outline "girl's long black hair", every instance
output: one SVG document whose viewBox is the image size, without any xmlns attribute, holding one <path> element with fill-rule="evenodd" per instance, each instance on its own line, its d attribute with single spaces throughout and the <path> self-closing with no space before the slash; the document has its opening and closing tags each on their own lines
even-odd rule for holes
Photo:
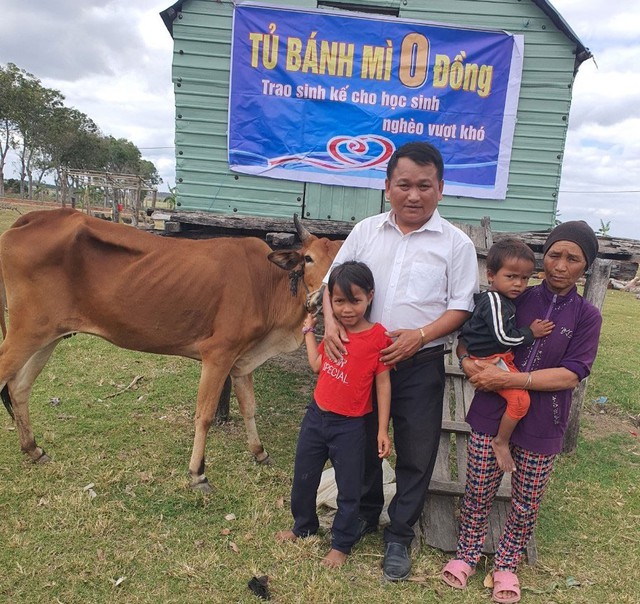
<svg viewBox="0 0 640 604">
<path fill-rule="evenodd" d="M 334 268 L 330 274 L 328 282 L 329 294 L 333 296 L 334 287 L 337 285 L 350 302 L 355 302 L 355 297 L 352 292 L 352 286 L 356 285 L 368 294 L 374 291 L 374 278 L 370 269 L 365 263 L 356 261 L 347 261 Z M 365 313 L 365 318 L 368 319 L 371 311 L 371 304 L 369 304 Z"/>
</svg>

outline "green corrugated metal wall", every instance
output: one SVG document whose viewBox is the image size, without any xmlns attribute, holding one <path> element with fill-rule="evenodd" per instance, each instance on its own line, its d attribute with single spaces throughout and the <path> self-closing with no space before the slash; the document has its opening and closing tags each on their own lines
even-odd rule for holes
<svg viewBox="0 0 640 604">
<path fill-rule="evenodd" d="M 226 144 L 232 16 L 233 4 L 214 0 L 187 0 L 173 24 L 174 49 L 173 78 L 176 101 L 176 160 L 178 201 L 181 210 L 200 210 L 258 216 L 291 217 L 294 212 L 313 218 L 355 221 L 384 209 L 382 191 L 318 185 L 231 173 L 228 169 Z M 553 226 L 571 97 L 576 45 L 556 27 L 545 13 L 529 0 L 349 0 L 347 4 L 397 8 L 401 17 L 459 25 L 468 25 L 523 34 L 525 38 L 524 68 L 506 200 L 488 200 L 446 196 L 440 204 L 441 213 L 452 221 L 476 223 L 484 216 L 490 216 L 495 231 L 543 230 Z M 277 4 L 316 8 L 316 1 L 278 0 Z"/>
</svg>

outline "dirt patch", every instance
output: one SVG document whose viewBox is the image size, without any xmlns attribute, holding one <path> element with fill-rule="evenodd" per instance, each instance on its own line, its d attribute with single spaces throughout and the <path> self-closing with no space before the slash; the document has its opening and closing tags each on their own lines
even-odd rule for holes
<svg viewBox="0 0 640 604">
<path fill-rule="evenodd" d="M 608 409 L 599 407 L 598 405 L 590 405 L 583 408 L 583 436 L 588 440 L 598 440 L 614 434 L 624 434 L 634 436 L 637 438 L 640 431 L 640 417 L 635 417 L 613 408 Z"/>
<path fill-rule="evenodd" d="M 291 372 L 309 376 L 309 380 L 315 380 L 315 376 L 309 365 L 305 346 L 303 345 L 294 351 L 289 353 L 282 353 L 268 360 L 267 363 Z"/>
</svg>

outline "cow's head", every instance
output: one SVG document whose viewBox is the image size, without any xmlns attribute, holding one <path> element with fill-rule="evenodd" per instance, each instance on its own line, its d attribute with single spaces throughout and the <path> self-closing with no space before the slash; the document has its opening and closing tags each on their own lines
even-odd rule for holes
<svg viewBox="0 0 640 604">
<path fill-rule="evenodd" d="M 333 261 L 342 242 L 330 240 L 326 238 L 319 238 L 311 234 L 300 222 L 296 214 L 294 217 L 294 221 L 302 246 L 299 250 L 278 250 L 270 253 L 268 259 L 281 268 L 289 272 L 291 294 L 297 296 L 299 280 L 302 280 L 307 293 L 305 306 L 309 312 L 315 311 L 320 307 L 322 299 L 322 281 Z"/>
</svg>

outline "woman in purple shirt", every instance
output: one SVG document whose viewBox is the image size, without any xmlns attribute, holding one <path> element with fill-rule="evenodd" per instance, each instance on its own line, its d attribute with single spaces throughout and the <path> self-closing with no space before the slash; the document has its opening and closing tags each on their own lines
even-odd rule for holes
<svg viewBox="0 0 640 604">
<path fill-rule="evenodd" d="M 517 467 L 512 476 L 512 506 L 495 554 L 493 576 L 493 601 L 506 604 L 520 601 L 520 588 L 515 572 L 533 532 L 541 500 L 549 479 L 556 455 L 561 452 L 568 421 L 573 389 L 589 374 L 596 355 L 602 319 L 599 311 L 577 293 L 576 283 L 597 256 L 598 242 L 592 229 L 584 221 L 570 221 L 559 225 L 550 234 L 543 247 L 545 279 L 542 283 L 527 290 L 515 300 L 517 326 L 529 325 L 534 319 L 548 319 L 556 325 L 550 335 L 515 349 L 515 364 L 521 373 L 506 372 L 482 361 L 473 361 L 459 346 L 460 364 L 476 392 L 466 419 L 473 429 L 469 439 L 466 490 L 461 506 L 460 533 L 456 555 L 443 569 L 442 578 L 450 586 L 461 589 L 466 587 L 468 577 L 474 574 L 487 530 L 488 515 L 503 474 L 498 466 L 491 444 L 505 408 L 505 401 L 495 392 L 504 388 L 523 388 L 530 392 L 531 404 L 528 414 L 520 421 L 511 438 L 511 452 Z"/>
</svg>

